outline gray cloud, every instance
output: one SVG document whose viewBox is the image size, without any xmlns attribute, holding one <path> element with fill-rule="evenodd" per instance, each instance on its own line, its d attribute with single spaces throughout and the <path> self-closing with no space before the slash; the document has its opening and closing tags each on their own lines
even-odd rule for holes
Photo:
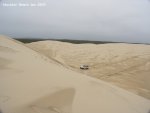
<svg viewBox="0 0 150 113">
<path fill-rule="evenodd" d="M 150 42 L 150 2 L 147 0 L 40 0 L 37 2 L 37 0 L 12 0 L 5 0 L 5 3 L 38 3 L 39 2 L 48 4 L 44 7 L 6 7 L 2 6 L 3 0 L 0 7 L 0 33 L 3 34 L 9 35 L 13 37 L 26 37 L 61 38 L 77 39 L 100 40 L 120 41 L 133 42 Z"/>
</svg>

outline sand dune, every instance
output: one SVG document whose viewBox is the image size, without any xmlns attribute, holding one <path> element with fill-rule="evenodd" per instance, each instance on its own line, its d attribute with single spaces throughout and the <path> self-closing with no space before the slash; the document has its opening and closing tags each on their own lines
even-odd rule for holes
<svg viewBox="0 0 150 113">
<path fill-rule="evenodd" d="M 23 44 L 11 39 L 7 37 L 1 36 L 0 39 L 0 84 L 0 112 L 3 113 L 150 113 L 150 100 L 144 98 L 112 85 L 97 79 L 92 78 L 87 76 L 65 68 L 46 57 L 28 48 Z"/>
<path fill-rule="evenodd" d="M 45 97 L 38 99 L 40 100 L 37 100 L 30 105 L 30 107 L 24 108 L 24 112 L 23 110 L 24 113 L 33 112 L 33 113 L 36 112 L 34 113 L 38 112 L 51 113 L 71 113 L 72 109 L 72 105 L 75 93 L 75 90 L 72 88 L 65 88 L 67 89 L 60 90 L 57 92 L 53 94 L 47 95 L 49 96 L 43 96 Z"/>
<path fill-rule="evenodd" d="M 150 67 L 150 45 L 134 44 L 115 43 L 111 44 L 74 44 L 62 42 L 54 41 L 38 41 L 40 42 L 35 42 L 28 44 L 27 45 L 31 48 L 45 55 L 51 59 L 55 59 L 55 61 L 56 61 L 71 69 L 99 79 L 104 80 L 111 83 L 128 90 L 134 93 L 142 96 L 146 98 L 150 99 Z M 88 64 L 90 67 L 90 69 L 86 71 L 79 70 L 79 66 L 82 64 Z"/>
</svg>

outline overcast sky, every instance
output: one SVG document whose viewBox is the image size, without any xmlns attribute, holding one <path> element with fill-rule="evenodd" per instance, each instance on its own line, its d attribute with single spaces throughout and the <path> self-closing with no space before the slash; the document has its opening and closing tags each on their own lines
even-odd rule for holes
<svg viewBox="0 0 150 113">
<path fill-rule="evenodd" d="M 95 40 L 118 41 L 133 42 L 150 43 L 150 0 L 0 0 L 0 34 L 7 35 L 12 37 L 23 38 L 27 37 L 36 38 L 53 38 L 78 39 Z M 29 5 L 34 4 L 42 3 L 43 6 L 23 6 L 19 6 L 19 3 L 25 3 Z M 17 4 L 17 6 L 4 6 L 12 3 Z"/>
</svg>

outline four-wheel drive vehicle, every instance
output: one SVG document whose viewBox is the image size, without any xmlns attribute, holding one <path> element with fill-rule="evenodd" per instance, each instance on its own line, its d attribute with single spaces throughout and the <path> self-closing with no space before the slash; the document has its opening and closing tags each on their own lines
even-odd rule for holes
<svg viewBox="0 0 150 113">
<path fill-rule="evenodd" d="M 89 66 L 87 65 L 82 65 L 81 64 L 80 69 L 84 69 L 85 70 L 89 69 Z"/>
</svg>

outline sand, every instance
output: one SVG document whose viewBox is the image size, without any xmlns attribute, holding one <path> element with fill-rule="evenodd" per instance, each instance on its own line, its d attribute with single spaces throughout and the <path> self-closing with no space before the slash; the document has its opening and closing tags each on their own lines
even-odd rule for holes
<svg viewBox="0 0 150 113">
<path fill-rule="evenodd" d="M 86 74 L 79 73 L 66 68 L 52 60 L 27 47 L 24 44 L 3 36 L 0 36 L 0 97 L 0 112 L 3 113 L 150 113 L 150 100 L 144 98 L 105 82 L 85 75 Z"/>
<path fill-rule="evenodd" d="M 93 77 L 96 78 L 103 80 L 120 87 L 125 89 L 129 91 L 144 97 L 150 99 L 150 49 L 150 45 L 138 44 L 113 43 L 107 44 L 74 44 L 62 42 L 54 41 L 40 41 L 38 42 L 34 42 L 26 45 L 29 47 L 45 55 L 51 59 L 53 59 L 69 69 L 80 72 Z M 79 68 L 81 64 L 88 64 L 90 67 L 90 69 L 85 71 L 86 70 L 80 70 Z"/>
</svg>

